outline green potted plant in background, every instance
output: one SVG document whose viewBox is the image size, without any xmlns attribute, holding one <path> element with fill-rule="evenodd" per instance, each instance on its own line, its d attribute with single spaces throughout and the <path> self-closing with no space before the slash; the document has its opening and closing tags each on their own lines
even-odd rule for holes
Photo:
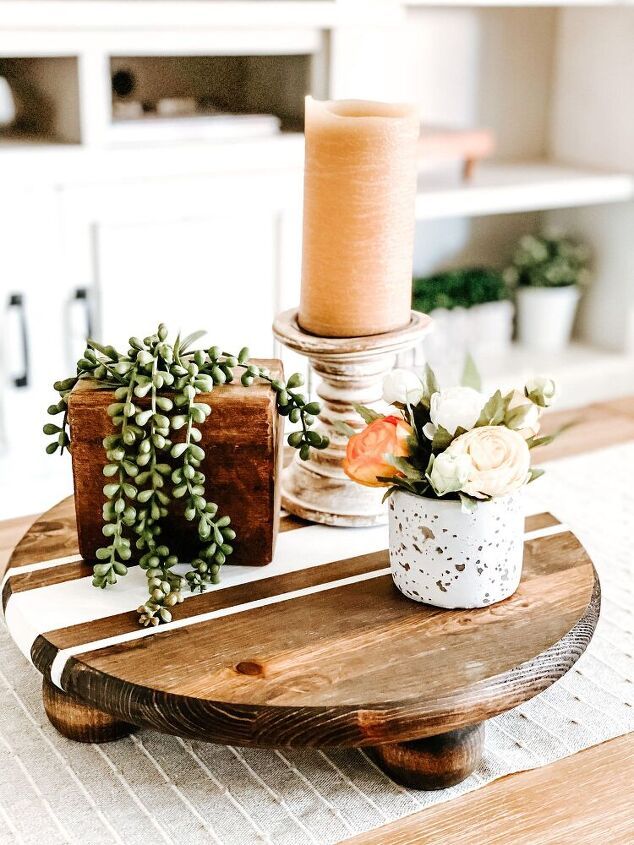
<svg viewBox="0 0 634 845">
<path fill-rule="evenodd" d="M 589 281 L 590 250 L 587 245 L 564 236 L 525 235 L 519 241 L 514 251 L 511 264 L 503 273 L 508 286 L 516 287 L 517 317 L 517 333 L 519 342 L 534 349 L 552 352 L 561 351 L 569 342 L 582 287 Z"/>
<path fill-rule="evenodd" d="M 503 355 L 510 345 L 513 332 L 514 306 L 510 299 L 510 292 L 500 272 L 494 268 L 468 267 L 448 270 L 427 277 L 415 278 L 413 284 L 413 309 L 432 315 L 435 330 L 425 337 L 422 346 L 423 358 L 440 371 L 444 371 L 448 367 L 458 373 L 467 352 L 479 361 L 487 357 Z"/>
</svg>

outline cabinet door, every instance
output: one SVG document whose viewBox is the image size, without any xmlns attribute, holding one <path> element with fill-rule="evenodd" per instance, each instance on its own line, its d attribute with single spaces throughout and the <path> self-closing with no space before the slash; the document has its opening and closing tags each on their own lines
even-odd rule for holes
<svg viewBox="0 0 634 845">
<path fill-rule="evenodd" d="M 301 171 L 291 167 L 274 170 L 209 174 L 198 177 L 131 182 L 69 189 L 64 192 L 65 252 L 70 275 L 78 286 L 90 277 L 95 290 L 96 336 L 106 342 L 125 345 L 130 334 L 147 335 L 163 320 L 173 332 L 187 333 L 203 328 L 209 333 L 207 342 L 234 349 L 247 344 L 254 356 L 270 356 L 276 352 L 271 330 L 274 314 L 299 298 L 301 218 Z"/>
<path fill-rule="evenodd" d="M 3 193 L 0 205 L 0 518 L 45 510 L 70 491 L 70 470 L 43 453 L 48 438 L 42 434 L 42 425 L 46 420 L 46 407 L 55 400 L 52 382 L 69 374 L 64 366 L 63 318 L 66 294 L 60 271 L 59 248 L 59 220 L 57 196 L 54 190 L 30 190 L 25 188 Z"/>
<path fill-rule="evenodd" d="M 95 229 L 95 244 L 101 337 L 109 342 L 124 346 L 129 335 L 150 335 L 163 320 L 173 333 L 185 334 L 204 328 L 209 334 L 202 342 L 207 345 L 216 344 L 227 350 L 237 351 L 247 344 L 254 355 L 265 357 L 273 354 L 271 324 L 275 310 L 278 286 L 277 273 L 278 214 L 273 211 L 248 214 L 236 210 L 195 219 L 139 223 L 99 223 Z"/>
</svg>

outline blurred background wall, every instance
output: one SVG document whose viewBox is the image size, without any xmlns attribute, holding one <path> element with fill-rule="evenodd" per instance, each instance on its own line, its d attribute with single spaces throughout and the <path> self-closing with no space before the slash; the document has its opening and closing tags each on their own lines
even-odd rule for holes
<svg viewBox="0 0 634 845">
<path fill-rule="evenodd" d="M 206 327 L 212 341 L 232 349 L 248 344 L 258 356 L 278 354 L 269 328 L 275 312 L 298 303 L 300 278 L 304 95 L 414 101 L 419 106 L 422 124 L 414 274 L 424 307 L 437 308 L 437 336 L 408 363 L 420 363 L 424 355 L 450 370 L 470 347 L 488 382 L 510 382 L 533 370 L 548 370 L 563 383 L 565 404 L 573 405 L 630 392 L 634 387 L 634 9 L 630 3 L 574 3 L 465 2 L 458 9 L 451 0 L 301 0 L 234 2 L 219 0 L 0 0 L 0 516 L 39 511 L 70 490 L 70 472 L 44 456 L 41 428 L 53 381 L 71 373 L 87 336 L 122 345 L 130 333 L 148 334 L 160 319 L 185 332 Z M 551 230 L 573 238 L 590 250 L 590 284 L 581 301 L 571 343 L 544 343 L 545 324 L 537 320 L 522 341 L 512 340 L 514 296 L 500 281 L 522 237 Z M 484 287 L 474 268 L 492 274 Z M 468 275 L 434 277 L 455 268 Z M 305 366 L 288 356 L 287 369 Z"/>
</svg>

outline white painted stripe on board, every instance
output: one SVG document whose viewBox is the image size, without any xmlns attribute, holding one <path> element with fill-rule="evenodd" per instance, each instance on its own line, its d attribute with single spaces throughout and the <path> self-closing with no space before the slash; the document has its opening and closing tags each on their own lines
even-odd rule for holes
<svg viewBox="0 0 634 845">
<path fill-rule="evenodd" d="M 40 633 L 133 610 L 146 599 L 145 573 L 135 566 L 115 590 L 100 591 L 98 608 L 89 577 L 12 594 L 5 611 L 7 626 L 13 638 L 29 661 L 32 644 Z M 266 567 L 230 567 L 224 570 L 222 583 L 214 589 L 221 589 L 341 560 L 340 541 L 343 529 L 314 525 L 279 535 L 275 560 Z M 58 686 L 65 663 L 70 656 L 136 639 L 282 601 L 389 573 L 386 569 L 299 590 L 190 617 L 148 629 L 140 629 L 113 637 L 87 643 L 59 652 L 54 661 L 53 668 Z M 385 526 L 369 528 L 347 530 L 346 557 L 350 558 L 387 549 Z M 525 533 L 525 541 L 554 535 L 570 530 L 563 522 Z M 313 542 L 318 540 L 317 547 L 306 548 L 301 540 L 308 541 L 308 531 Z M 80 611 L 84 614 L 79 622 L 68 621 Z M 42 624 L 46 618 L 57 620 L 57 624 Z M 43 611 L 43 616 L 37 616 L 38 606 Z M 131 577 L 140 582 L 131 586 Z M 73 603 L 80 597 L 80 607 Z M 106 601 L 109 605 L 108 612 L 104 612 Z M 185 593 L 186 598 L 193 594 Z"/>
<path fill-rule="evenodd" d="M 563 523 L 557 523 L 557 524 L 536 529 L 525 534 L 525 542 L 562 533 L 569 531 L 569 527 Z"/>
<path fill-rule="evenodd" d="M 315 594 L 388 575 L 390 574 L 390 566 L 381 569 L 295 590 L 280 594 L 211 611 L 150 628 L 140 628 L 134 631 L 60 650 L 54 659 L 51 669 L 51 680 L 61 688 L 61 676 L 66 663 L 71 656 L 144 638 L 159 632 L 164 633 L 208 621 Z"/>
<path fill-rule="evenodd" d="M 272 596 L 200 614 L 155 627 L 140 629 L 111 637 L 94 641 L 59 651 L 55 657 L 51 669 L 51 680 L 62 689 L 61 680 L 62 674 L 69 658 L 79 654 L 128 642 L 188 626 L 287 601 L 384 576 L 390 575 L 390 568 L 386 567 L 379 570 L 363 573 L 357 575 Z M 524 539 L 538 539 L 568 530 L 566 525 L 560 523 L 527 533 Z"/>
<path fill-rule="evenodd" d="M 66 564 L 83 562 L 82 556 L 78 554 L 43 561 L 26 564 L 16 567 L 12 567 L 6 571 L 0 584 L 0 589 L 3 589 L 8 580 L 14 576 L 47 569 Z M 541 533 L 528 532 L 525 536 L 525 540 L 533 539 L 538 536 L 548 536 Z M 550 528 L 554 529 L 551 533 L 559 533 L 561 523 L 558 523 Z M 542 512 L 534 508 L 534 512 L 526 516 L 536 515 Z M 536 529 L 537 532 L 541 532 L 543 529 Z M 321 526 L 312 526 L 315 527 L 323 527 Z"/>
<path fill-rule="evenodd" d="M 120 579 L 115 588 L 96 591 L 92 586 L 90 576 L 12 593 L 5 610 L 5 620 L 13 639 L 28 659 L 34 640 L 41 633 L 92 621 L 135 609 L 145 602 L 147 595 L 146 573 L 138 567 L 131 567 L 127 575 Z M 338 562 L 342 557 L 351 558 L 387 549 L 387 526 L 347 529 L 318 525 L 311 525 L 278 534 L 274 560 L 266 566 L 229 565 L 223 568 L 222 582 L 213 589 L 220 590 L 320 565 Z M 185 564 L 173 568 L 177 572 L 184 573 L 189 567 Z M 186 591 L 182 594 L 187 601 L 193 594 Z"/>
<path fill-rule="evenodd" d="M 12 567 L 6 571 L 0 585 L 0 589 L 3 589 L 6 583 L 11 577 L 37 571 L 44 570 L 65 564 L 83 562 L 82 556 L 78 554 L 43 561 L 30 563 L 19 566 Z"/>
</svg>

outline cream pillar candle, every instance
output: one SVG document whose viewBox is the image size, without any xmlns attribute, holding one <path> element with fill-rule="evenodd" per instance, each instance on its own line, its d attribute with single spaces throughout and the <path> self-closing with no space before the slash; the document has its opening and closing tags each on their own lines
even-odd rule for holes
<svg viewBox="0 0 634 845">
<path fill-rule="evenodd" d="M 372 335 L 403 327 L 410 319 L 415 194 L 416 190 L 416 146 L 419 134 L 418 117 L 414 106 L 356 100 L 318 101 L 306 97 L 305 134 L 306 142 L 302 279 L 299 323 L 304 330 L 320 336 L 343 337 Z"/>
</svg>

